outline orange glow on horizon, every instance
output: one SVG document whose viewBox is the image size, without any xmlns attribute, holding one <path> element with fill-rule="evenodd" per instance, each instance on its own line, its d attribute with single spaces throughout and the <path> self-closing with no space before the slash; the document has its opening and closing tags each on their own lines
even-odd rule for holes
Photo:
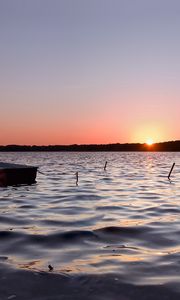
<svg viewBox="0 0 180 300">
<path fill-rule="evenodd" d="M 153 121 L 149 122 L 142 122 L 141 124 L 139 123 L 137 127 L 136 126 L 134 130 L 133 139 L 134 141 L 138 141 L 140 143 L 145 143 L 149 146 L 152 146 L 154 143 L 163 142 L 167 140 L 167 137 L 166 137 L 168 130 L 167 130 L 165 125 L 158 122 L 154 122 Z"/>
<path fill-rule="evenodd" d="M 92 119 L 92 116 L 85 120 L 79 117 L 77 121 L 73 123 L 69 121 L 69 117 L 67 120 L 54 118 L 53 121 L 50 117 L 47 123 L 48 115 L 44 121 L 43 116 L 38 115 L 34 117 L 33 124 L 27 117 L 27 123 L 24 114 L 18 122 L 13 121 L 13 126 L 10 124 L 6 125 L 6 119 L 3 124 L 0 144 L 5 145 L 11 144 L 28 145 L 60 145 L 83 144 L 90 144 L 129 143 L 145 143 L 150 146 L 150 144 L 172 140 L 177 138 L 173 137 L 172 131 L 166 123 L 159 120 L 157 121 L 147 121 L 136 119 L 134 120 L 133 124 L 126 122 L 122 119 L 116 118 L 112 110 L 108 115 L 104 113 L 97 118 Z M 24 126 L 21 125 L 23 121 Z"/>
<path fill-rule="evenodd" d="M 152 138 L 148 138 L 146 141 L 146 143 L 148 146 L 152 146 L 154 143 Z"/>
</svg>

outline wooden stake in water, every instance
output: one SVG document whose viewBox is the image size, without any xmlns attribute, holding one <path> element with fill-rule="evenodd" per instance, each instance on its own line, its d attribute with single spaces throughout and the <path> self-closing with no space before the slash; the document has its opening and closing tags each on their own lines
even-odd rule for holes
<svg viewBox="0 0 180 300">
<path fill-rule="evenodd" d="M 78 172 L 75 173 L 76 177 L 76 185 L 78 185 L 78 179 L 79 175 L 78 177 Z"/>
<path fill-rule="evenodd" d="M 106 160 L 104 167 L 104 172 L 106 170 L 107 162 Z"/>
<path fill-rule="evenodd" d="M 169 173 L 168 178 L 169 180 L 171 175 L 171 174 L 175 165 L 175 164 L 174 162 Z"/>
</svg>

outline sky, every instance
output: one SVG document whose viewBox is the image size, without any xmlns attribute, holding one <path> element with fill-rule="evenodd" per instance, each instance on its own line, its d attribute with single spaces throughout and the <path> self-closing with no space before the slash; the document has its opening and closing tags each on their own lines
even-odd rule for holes
<svg viewBox="0 0 180 300">
<path fill-rule="evenodd" d="M 144 142 L 150 138 L 157 142 L 180 139 L 180 128 L 179 124 L 180 104 L 180 0 L 0 0 L 0 134 L 0 145 L 14 144 L 29 145 L 111 143 Z"/>
</svg>

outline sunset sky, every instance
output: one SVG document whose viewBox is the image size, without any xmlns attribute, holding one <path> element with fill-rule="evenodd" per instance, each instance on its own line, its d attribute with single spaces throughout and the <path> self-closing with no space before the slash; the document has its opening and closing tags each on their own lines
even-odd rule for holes
<svg viewBox="0 0 180 300">
<path fill-rule="evenodd" d="M 35 144 L 39 145 L 58 144 L 107 143 L 144 142 L 149 139 L 156 141 L 180 140 L 180 0 L 0 0 L 0 114 L 0 145 L 13 144 Z"/>
</svg>

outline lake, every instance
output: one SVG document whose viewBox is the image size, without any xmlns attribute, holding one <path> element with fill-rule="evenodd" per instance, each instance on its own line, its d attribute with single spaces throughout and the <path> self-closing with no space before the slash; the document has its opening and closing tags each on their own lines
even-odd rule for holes
<svg viewBox="0 0 180 300">
<path fill-rule="evenodd" d="M 0 161 L 40 166 L 36 184 L 10 187 L 0 189 L 0 299 L 98 299 L 179 299 L 180 295 L 180 170 L 180 153 L 132 152 L 42 152 L 12 153 L 0 153 Z M 171 175 L 171 182 L 167 177 L 173 162 L 177 163 Z M 78 184 L 76 184 L 76 172 L 78 172 Z M 22 284 L 22 288 L 17 288 L 18 284 Z M 107 166 L 105 171 L 104 166 L 107 160 Z"/>
</svg>

